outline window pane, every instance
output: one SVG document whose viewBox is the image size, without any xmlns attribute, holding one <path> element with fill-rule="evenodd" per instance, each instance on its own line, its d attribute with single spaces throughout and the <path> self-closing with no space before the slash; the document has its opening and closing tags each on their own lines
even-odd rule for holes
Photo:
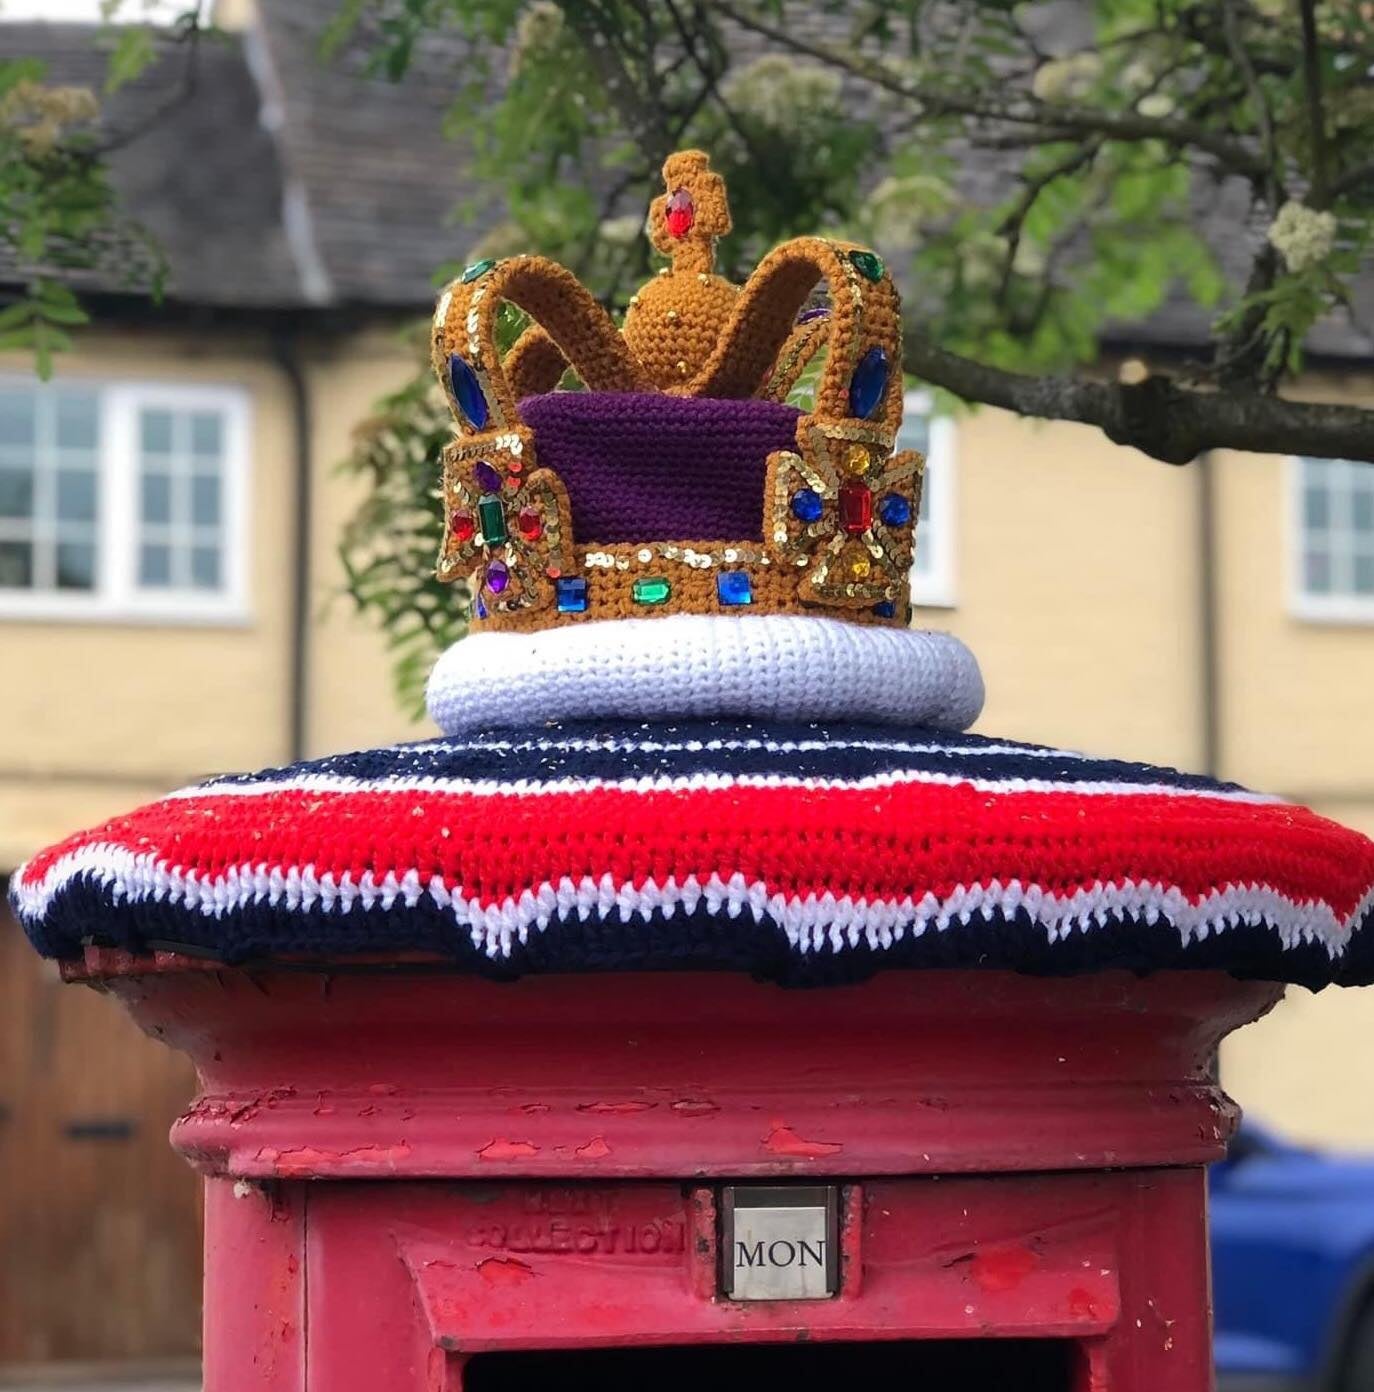
<svg viewBox="0 0 1374 1392">
<path fill-rule="evenodd" d="M 0 445 L 17 446 L 32 446 L 35 436 L 35 397 L 33 392 L 28 390 L 0 390 Z"/>
<path fill-rule="evenodd" d="M 191 449 L 195 455 L 218 459 L 222 452 L 222 422 L 218 413 L 208 412 L 196 412 L 191 415 Z"/>
<path fill-rule="evenodd" d="M 170 480 L 167 475 L 158 473 L 144 473 L 141 479 L 141 519 L 146 523 L 166 523 L 170 521 L 171 505 L 171 489 Z"/>
<path fill-rule="evenodd" d="M 1354 559 L 1354 592 L 1362 596 L 1374 595 L 1374 555 L 1357 555 Z"/>
<path fill-rule="evenodd" d="M 93 521 L 96 516 L 96 475 L 88 470 L 59 470 L 57 484 L 57 516 L 59 520 Z"/>
<path fill-rule="evenodd" d="M 220 481 L 217 475 L 198 475 L 192 478 L 192 522 L 199 526 L 217 526 L 220 519 Z"/>
<path fill-rule="evenodd" d="M 1325 530 L 1330 524 L 1330 494 L 1325 483 L 1316 481 L 1311 478 L 1313 467 L 1308 464 L 1308 481 L 1304 491 L 1304 525 L 1310 530 Z"/>
<path fill-rule="evenodd" d="M 1374 533 L 1374 486 L 1366 487 L 1358 487 L 1352 497 L 1352 525 L 1359 533 Z M 1361 466 L 1374 471 L 1374 466 Z"/>
<path fill-rule="evenodd" d="M 94 588 L 95 578 L 95 546 L 86 542 L 60 542 L 56 549 L 57 585 L 59 589 L 76 590 L 90 590 Z"/>
<path fill-rule="evenodd" d="M 911 449 L 918 450 L 924 454 L 929 450 L 929 421 L 926 415 L 910 412 L 904 417 L 896 442 L 896 451 Z"/>
<path fill-rule="evenodd" d="M 32 586 L 32 548 L 30 542 L 0 541 L 0 588 L 26 588 Z"/>
<path fill-rule="evenodd" d="M 13 518 L 26 518 L 31 516 L 33 507 L 33 476 L 30 470 L 0 469 L 0 517 Z"/>
<path fill-rule="evenodd" d="M 70 449 L 93 450 L 97 446 L 98 418 L 97 398 L 94 393 L 66 390 L 58 392 L 56 406 L 56 437 L 59 448 Z"/>
<path fill-rule="evenodd" d="M 1332 567 L 1329 554 L 1323 551 L 1309 550 L 1305 557 L 1304 583 L 1307 590 L 1312 593 L 1321 594 L 1329 593 L 1332 587 L 1331 578 Z"/>
<path fill-rule="evenodd" d="M 171 584 L 171 549 L 165 545 L 146 545 L 140 546 L 139 584 L 149 587 L 165 587 Z"/>
<path fill-rule="evenodd" d="M 192 549 L 191 556 L 192 583 L 195 588 L 204 589 L 217 589 L 220 584 L 220 556 L 218 548 L 198 546 Z"/>
<path fill-rule="evenodd" d="M 170 411 L 163 410 L 145 409 L 141 414 L 141 447 L 144 454 L 166 454 L 172 451 L 173 418 Z"/>
</svg>

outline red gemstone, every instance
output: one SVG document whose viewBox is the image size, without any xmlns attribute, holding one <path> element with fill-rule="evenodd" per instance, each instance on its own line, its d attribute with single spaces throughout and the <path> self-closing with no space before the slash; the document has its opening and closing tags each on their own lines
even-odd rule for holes
<svg viewBox="0 0 1374 1392">
<path fill-rule="evenodd" d="M 460 543 L 469 541 L 475 534 L 476 526 L 475 519 L 471 513 L 466 511 L 454 511 L 450 518 L 450 528 L 453 538 Z"/>
<path fill-rule="evenodd" d="M 537 540 L 543 535 L 544 525 L 541 512 L 536 507 L 524 507 L 517 516 L 517 526 L 524 537 L 532 541 Z"/>
<path fill-rule="evenodd" d="M 861 483 L 852 482 L 842 485 L 839 491 L 839 518 L 842 529 L 847 533 L 857 535 L 868 531 L 872 524 L 873 510 L 873 495 L 871 489 Z"/>
<path fill-rule="evenodd" d="M 680 239 L 686 236 L 693 226 L 695 218 L 695 211 L 693 199 L 686 188 L 679 188 L 669 198 L 665 208 L 665 220 L 668 232 L 672 237 Z"/>
</svg>

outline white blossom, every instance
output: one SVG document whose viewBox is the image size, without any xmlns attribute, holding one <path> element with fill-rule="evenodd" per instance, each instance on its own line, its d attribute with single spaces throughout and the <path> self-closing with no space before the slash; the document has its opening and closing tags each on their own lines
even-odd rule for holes
<svg viewBox="0 0 1374 1392">
<path fill-rule="evenodd" d="M 1314 210 L 1299 201 L 1290 200 L 1280 208 L 1267 233 L 1267 240 L 1281 255 L 1290 272 L 1300 272 L 1325 260 L 1333 250 L 1337 228 L 1337 219 L 1330 212 Z"/>
<path fill-rule="evenodd" d="M 836 109 L 841 91 L 841 77 L 817 64 L 797 61 L 780 53 L 761 57 L 733 73 L 723 85 L 724 95 L 736 109 L 772 129 L 785 131 Z"/>
<path fill-rule="evenodd" d="M 1080 100 L 1088 95 L 1101 76 L 1102 60 L 1099 54 L 1089 50 L 1050 60 L 1038 67 L 1032 80 L 1032 92 L 1041 102 L 1066 103 Z"/>
</svg>

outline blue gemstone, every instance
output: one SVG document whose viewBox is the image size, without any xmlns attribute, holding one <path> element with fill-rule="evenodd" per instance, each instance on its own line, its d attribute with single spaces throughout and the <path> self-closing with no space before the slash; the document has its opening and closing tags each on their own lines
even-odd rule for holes
<svg viewBox="0 0 1374 1392">
<path fill-rule="evenodd" d="M 461 355 L 454 353 L 449 357 L 449 370 L 452 392 L 462 412 L 474 429 L 483 429 L 489 418 L 489 409 L 487 401 L 474 371 Z"/>
<path fill-rule="evenodd" d="M 896 604 L 892 601 L 883 601 L 873 605 L 873 613 L 880 618 L 893 618 L 896 614 Z"/>
<path fill-rule="evenodd" d="M 566 613 L 582 613 L 588 608 L 587 583 L 585 578 L 578 577 L 558 578 L 555 583 L 556 591 L 556 605 L 559 612 Z"/>
<path fill-rule="evenodd" d="M 488 616 L 488 611 L 485 604 L 479 595 L 476 599 L 475 603 L 476 617 L 480 620 L 485 620 Z"/>
<path fill-rule="evenodd" d="M 904 496 L 896 493 L 889 493 L 882 498 L 879 508 L 880 517 L 883 523 L 892 527 L 904 527 L 910 522 L 912 515 L 911 501 Z"/>
<path fill-rule="evenodd" d="M 791 499 L 791 510 L 798 520 L 808 523 L 816 522 L 821 518 L 823 510 L 823 502 L 818 492 L 809 488 L 803 488 L 794 493 Z"/>
<path fill-rule="evenodd" d="M 851 378 L 849 390 L 850 409 L 853 415 L 866 420 L 875 412 L 883 400 L 889 380 L 889 361 L 885 350 L 879 345 L 868 350 L 860 360 Z"/>
<path fill-rule="evenodd" d="M 717 572 L 717 584 L 718 598 L 723 605 L 734 606 L 751 604 L 753 599 L 751 581 L 748 572 L 741 570 Z"/>
</svg>

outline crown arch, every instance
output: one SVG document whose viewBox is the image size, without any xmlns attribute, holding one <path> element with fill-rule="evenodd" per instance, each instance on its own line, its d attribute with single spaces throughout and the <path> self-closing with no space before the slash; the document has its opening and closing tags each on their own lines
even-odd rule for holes
<svg viewBox="0 0 1374 1392">
<path fill-rule="evenodd" d="M 817 386 L 815 415 L 834 420 L 853 418 L 851 387 L 864 359 L 878 349 L 885 356 L 886 377 L 879 402 L 865 417 L 894 436 L 901 420 L 901 321 L 898 294 L 879 258 L 864 248 L 819 237 L 801 237 L 783 244 L 763 259 L 742 290 L 715 350 L 691 386 L 693 396 L 746 398 L 768 392 L 778 360 L 794 334 L 797 316 L 820 281 L 827 283 L 831 305 L 828 326 L 829 356 Z"/>
<path fill-rule="evenodd" d="M 650 389 L 650 381 L 604 309 L 570 272 L 550 259 L 534 256 L 519 256 L 485 266 L 474 276 L 471 268 L 443 291 L 436 311 L 432 349 L 433 365 L 457 408 L 450 375 L 455 354 L 472 373 L 490 413 L 492 428 L 507 428 L 519 424 L 517 383 L 522 386 L 532 365 L 522 352 L 514 373 L 503 362 L 496 343 L 496 325 L 501 304 L 509 303 L 524 311 L 544 332 L 551 346 L 573 368 L 590 391 L 630 392 Z M 459 409 L 455 412 L 469 430 L 488 428 L 473 421 L 469 412 Z M 545 365 L 551 356 L 543 350 L 539 357 Z"/>
</svg>

